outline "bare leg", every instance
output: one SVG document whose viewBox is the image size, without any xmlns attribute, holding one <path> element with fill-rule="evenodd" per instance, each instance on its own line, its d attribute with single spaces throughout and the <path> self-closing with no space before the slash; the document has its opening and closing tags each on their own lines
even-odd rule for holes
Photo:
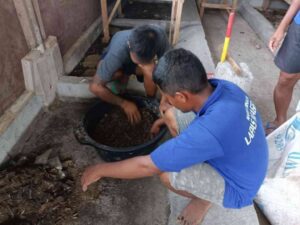
<svg viewBox="0 0 300 225">
<path fill-rule="evenodd" d="M 211 203 L 205 200 L 198 198 L 195 196 L 187 192 L 179 190 L 174 189 L 171 185 L 169 179 L 168 173 L 162 173 L 160 176 L 161 182 L 171 191 L 175 193 L 184 197 L 190 198 L 191 200 L 190 202 L 178 217 L 178 220 L 179 224 L 184 225 L 197 225 L 201 222 L 211 206 Z"/>
<path fill-rule="evenodd" d="M 272 122 L 275 126 L 279 126 L 287 120 L 287 112 L 292 98 L 293 90 L 297 82 L 300 78 L 300 74 L 289 74 L 281 71 L 280 76 L 278 82 L 274 90 L 274 101 L 276 113 L 276 117 L 274 121 Z"/>
</svg>

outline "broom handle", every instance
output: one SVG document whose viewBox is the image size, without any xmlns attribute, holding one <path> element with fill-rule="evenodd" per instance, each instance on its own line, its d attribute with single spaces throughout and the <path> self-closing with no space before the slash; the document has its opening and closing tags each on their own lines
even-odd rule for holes
<svg viewBox="0 0 300 225">
<path fill-rule="evenodd" d="M 231 12 L 229 16 L 229 18 L 227 28 L 225 39 L 223 47 L 223 50 L 221 56 L 221 62 L 223 63 L 226 59 L 227 55 L 230 42 L 232 31 L 235 15 L 235 12 Z"/>
</svg>

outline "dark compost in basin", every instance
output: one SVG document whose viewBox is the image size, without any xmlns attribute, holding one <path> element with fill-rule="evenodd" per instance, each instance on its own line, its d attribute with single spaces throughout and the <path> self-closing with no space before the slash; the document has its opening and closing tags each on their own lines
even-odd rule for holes
<svg viewBox="0 0 300 225">
<path fill-rule="evenodd" d="M 139 96 L 127 96 L 125 97 L 136 103 L 142 115 L 142 122 L 137 125 L 131 126 L 123 112 L 110 104 L 100 101 L 95 104 L 85 115 L 77 129 L 75 129 L 75 135 L 81 144 L 85 144 L 92 145 L 98 152 L 105 161 L 117 161 L 140 155 L 148 154 L 156 148 L 158 143 L 167 131 L 166 127 L 162 127 L 158 135 L 151 137 L 150 133 L 150 129 L 154 121 L 158 118 L 159 110 L 158 111 L 159 102 L 154 99 L 150 99 Z"/>
</svg>

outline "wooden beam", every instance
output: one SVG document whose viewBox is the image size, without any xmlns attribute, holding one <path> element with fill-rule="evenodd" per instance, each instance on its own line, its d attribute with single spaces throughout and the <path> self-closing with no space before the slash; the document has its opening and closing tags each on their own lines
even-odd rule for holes
<svg viewBox="0 0 300 225">
<path fill-rule="evenodd" d="M 270 4 L 270 0 L 264 0 L 263 2 L 262 9 L 265 11 L 269 8 Z"/>
<path fill-rule="evenodd" d="M 34 9 L 36 15 L 40 30 L 41 35 L 43 40 L 46 40 L 47 37 L 46 36 L 44 25 L 41 14 L 38 0 L 32 0 L 32 2 Z"/>
<path fill-rule="evenodd" d="M 168 32 L 170 27 L 170 23 L 172 23 L 168 20 L 162 20 L 144 19 L 136 19 L 118 18 L 114 18 L 111 23 L 111 25 L 118 27 L 127 29 L 130 28 L 143 25 L 152 24 L 158 25 Z M 199 25 L 200 23 L 197 21 L 190 22 L 188 21 L 182 21 L 181 24 L 181 28 L 187 26 Z"/>
<path fill-rule="evenodd" d="M 111 12 L 108 20 L 108 24 L 110 24 L 112 19 L 113 19 L 113 18 L 115 14 L 119 8 L 121 4 L 121 0 L 117 0 Z"/>
<path fill-rule="evenodd" d="M 182 12 L 184 1 L 185 0 L 178 0 L 176 14 L 176 18 L 174 30 L 174 35 L 172 44 L 174 45 L 178 42 L 179 38 L 180 28 L 181 22 Z"/>
<path fill-rule="evenodd" d="M 204 15 L 206 1 L 208 0 L 199 0 L 200 10 L 200 18 L 202 19 Z"/>
<path fill-rule="evenodd" d="M 171 18 L 170 22 L 169 35 L 169 42 L 172 43 L 172 36 L 174 29 L 175 18 L 177 9 L 178 1 L 179 0 L 173 0 L 172 3 L 172 7 Z"/>
<path fill-rule="evenodd" d="M 232 9 L 232 7 L 228 5 L 221 4 L 207 3 L 202 3 L 202 5 L 204 8 L 219 9 L 230 9 L 228 10 Z"/>
<path fill-rule="evenodd" d="M 104 38 L 103 36 L 103 41 L 104 43 L 108 43 L 109 39 L 110 39 L 109 30 L 108 16 L 107 5 L 107 0 L 101 0 L 101 12 L 102 18 L 103 30 Z"/>
<path fill-rule="evenodd" d="M 31 21 L 27 7 L 24 0 L 15 0 L 13 1 L 16 9 L 17 15 L 21 25 L 26 41 L 29 48 L 29 49 L 33 49 L 38 46 L 36 36 L 32 25 L 32 21 Z"/>
</svg>

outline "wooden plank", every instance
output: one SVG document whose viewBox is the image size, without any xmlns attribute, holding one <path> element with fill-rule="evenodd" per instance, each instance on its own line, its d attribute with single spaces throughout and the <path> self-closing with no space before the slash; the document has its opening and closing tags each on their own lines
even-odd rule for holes
<svg viewBox="0 0 300 225">
<path fill-rule="evenodd" d="M 202 3 L 202 5 L 204 8 L 219 9 L 230 9 L 228 10 L 232 9 L 232 7 L 228 5 L 221 4 L 207 3 Z"/>
<path fill-rule="evenodd" d="M 174 35 L 172 44 L 174 45 L 178 42 L 179 38 L 180 28 L 181 22 L 182 12 L 184 1 L 185 0 L 178 0 L 177 7 L 176 18 L 174 30 Z"/>
<path fill-rule="evenodd" d="M 114 18 L 111 23 L 111 25 L 118 27 L 127 29 L 130 28 L 138 26 L 150 24 L 154 24 L 159 26 L 163 28 L 166 32 L 169 30 L 171 21 L 167 20 L 163 20 L 145 19 L 136 19 L 118 18 Z M 181 24 L 181 28 L 185 26 L 188 26 L 199 25 L 199 22 L 197 21 L 192 22 L 186 21 L 182 21 Z"/>
<path fill-rule="evenodd" d="M 30 49 L 34 49 L 38 44 L 36 38 L 36 36 L 32 28 L 32 23 L 31 23 L 29 14 L 25 4 L 25 1 L 21 0 L 13 0 L 14 3 L 18 17 L 19 20 L 25 37 L 27 44 Z"/>
<path fill-rule="evenodd" d="M 104 35 L 103 40 L 104 43 L 108 43 L 109 39 L 110 39 L 109 32 L 108 14 L 107 7 L 107 0 L 101 0 L 101 9 L 102 17 L 103 31 Z"/>
<path fill-rule="evenodd" d="M 169 42 L 172 43 L 172 36 L 174 28 L 175 17 L 177 9 L 178 0 L 173 0 L 172 3 L 172 7 L 171 18 L 170 22 L 169 35 Z"/>
<path fill-rule="evenodd" d="M 117 0 L 111 12 L 108 20 L 108 24 L 110 24 L 112 19 L 113 19 L 114 16 L 117 11 L 121 5 L 121 0 Z"/>
<path fill-rule="evenodd" d="M 207 0 L 199 0 L 200 10 L 200 17 L 202 20 L 204 13 L 205 9 L 205 5 Z"/>
<path fill-rule="evenodd" d="M 265 11 L 269 8 L 270 4 L 270 1 L 272 0 L 264 0 L 262 5 L 262 9 Z"/>
<path fill-rule="evenodd" d="M 46 40 L 46 35 L 44 26 L 41 14 L 38 0 L 32 0 L 32 2 L 36 16 L 38 21 L 39 27 L 41 34 L 43 40 Z"/>
</svg>

